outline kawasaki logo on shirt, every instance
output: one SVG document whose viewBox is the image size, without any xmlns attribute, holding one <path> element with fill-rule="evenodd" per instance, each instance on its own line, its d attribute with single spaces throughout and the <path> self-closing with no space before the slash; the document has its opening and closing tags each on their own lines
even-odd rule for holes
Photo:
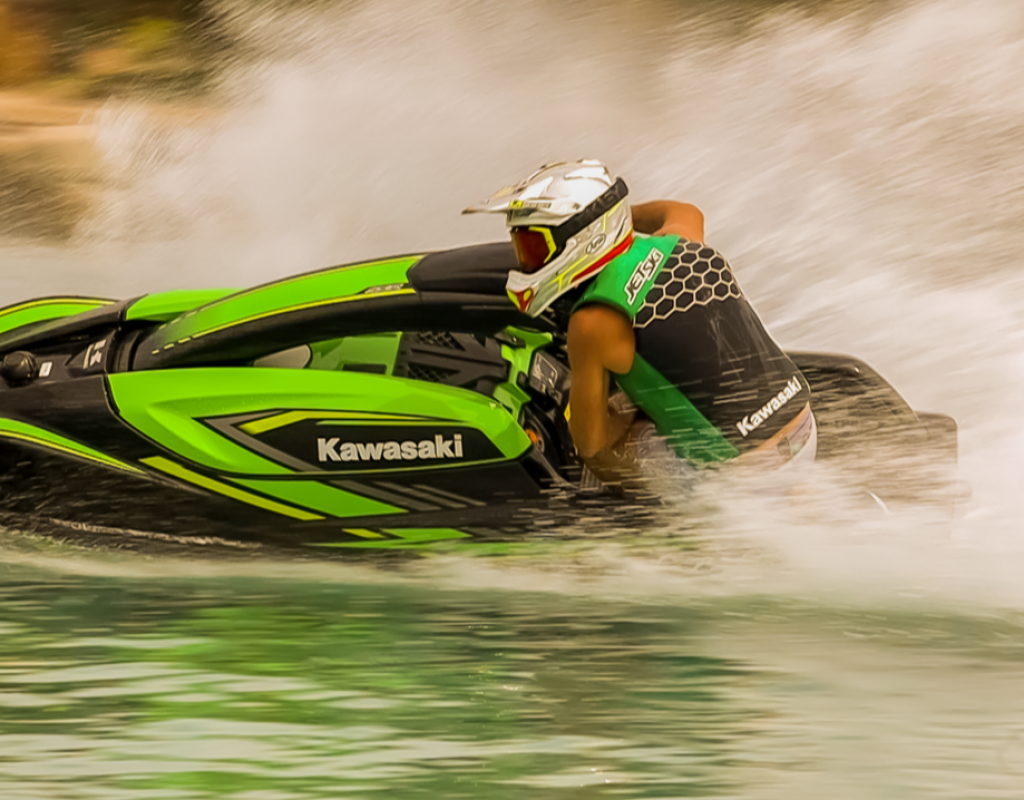
<svg viewBox="0 0 1024 800">
<path fill-rule="evenodd" d="M 787 382 L 786 387 L 759 409 L 751 414 L 745 416 L 736 426 L 744 438 L 761 425 L 777 411 L 787 404 L 791 398 L 801 392 L 803 388 L 798 376 L 794 376 Z"/>
<path fill-rule="evenodd" d="M 463 459 L 462 434 L 455 434 L 449 439 L 437 434 L 431 439 L 377 442 L 362 442 L 342 441 L 341 437 L 317 438 L 318 459 L 321 463 L 332 462 L 356 462 L 409 461 L 447 459 Z"/>
</svg>

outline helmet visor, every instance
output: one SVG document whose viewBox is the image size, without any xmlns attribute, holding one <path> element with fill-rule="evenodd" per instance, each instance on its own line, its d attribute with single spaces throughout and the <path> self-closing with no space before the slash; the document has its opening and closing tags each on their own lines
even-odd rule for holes
<svg viewBox="0 0 1024 800">
<path fill-rule="evenodd" d="M 529 274 L 535 272 L 551 260 L 557 253 L 557 248 L 550 229 L 542 227 L 512 227 L 510 233 L 517 257 L 523 272 Z"/>
</svg>

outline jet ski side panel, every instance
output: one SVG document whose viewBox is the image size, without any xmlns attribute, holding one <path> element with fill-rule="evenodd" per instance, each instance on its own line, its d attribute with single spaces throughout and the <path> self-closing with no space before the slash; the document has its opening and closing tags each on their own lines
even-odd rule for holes
<svg viewBox="0 0 1024 800">
<path fill-rule="evenodd" d="M 111 395 L 121 419 L 164 452 L 139 459 L 140 466 L 154 473 L 306 523 L 332 517 L 367 524 L 373 517 L 385 517 L 392 526 L 410 523 L 407 516 L 427 513 L 449 519 L 493 517 L 494 507 L 541 495 L 539 483 L 521 463 L 533 444 L 506 409 L 478 393 L 442 385 L 362 373 L 275 369 L 196 369 L 110 375 Z"/>
<path fill-rule="evenodd" d="M 404 459 L 403 470 L 363 469 L 308 474 L 286 466 L 274 474 L 275 464 L 259 451 L 252 457 L 262 465 L 244 475 L 198 465 L 169 446 L 122 423 L 109 405 L 103 375 L 41 383 L 0 392 L 0 515 L 9 525 L 101 540 L 112 535 L 175 537 L 207 542 L 212 535 L 226 542 L 255 542 L 290 547 L 319 544 L 389 548 L 431 540 L 477 536 L 508 524 L 514 509 L 542 494 L 523 457 L 500 457 L 491 462 L 439 468 Z M 443 396 L 448 425 L 434 422 L 429 437 L 407 419 L 374 426 L 392 442 L 412 441 L 436 444 L 439 436 L 456 462 L 452 421 L 455 390 L 440 386 L 427 388 Z M 310 418 L 279 409 L 252 418 L 259 424 L 235 435 L 257 443 L 264 433 L 307 438 L 309 427 L 330 417 Z M 208 426 L 209 419 L 189 419 L 172 403 L 161 408 L 171 427 L 200 428 L 244 454 L 245 445 Z M 303 379 L 293 371 L 264 369 L 265 381 L 279 385 L 289 378 Z M 225 384 L 242 382 L 240 395 L 251 389 L 235 370 L 223 376 Z M 416 402 L 418 382 L 399 381 L 410 385 L 409 400 L 421 412 L 430 405 Z M 364 435 L 364 451 L 383 455 L 383 446 Z M 503 427 L 511 420 L 504 410 L 487 408 Z M 319 376 L 348 379 L 367 376 L 329 373 Z M 156 405 L 169 399 L 154 392 L 150 396 Z M 328 442 L 345 426 L 335 426 Z M 223 393 L 215 402 L 226 403 Z"/>
<path fill-rule="evenodd" d="M 285 475 L 297 472 L 397 472 L 429 464 L 442 468 L 489 460 L 516 458 L 529 449 L 530 441 L 510 414 L 496 402 L 476 393 L 452 387 L 364 373 L 277 369 L 198 368 L 182 370 L 122 373 L 109 376 L 112 399 L 121 418 L 135 430 L 195 464 L 222 472 L 249 475 Z M 346 438 L 329 447 L 317 440 L 337 438 L 332 431 L 370 426 L 381 429 L 379 439 L 386 442 L 403 433 L 451 438 L 450 430 L 465 428 L 462 451 L 456 456 L 453 443 L 443 447 L 444 456 L 418 454 L 371 454 L 345 459 L 339 451 Z M 481 436 L 478 449 L 473 449 L 472 433 Z M 388 430 L 397 432 L 385 439 Z"/>
</svg>

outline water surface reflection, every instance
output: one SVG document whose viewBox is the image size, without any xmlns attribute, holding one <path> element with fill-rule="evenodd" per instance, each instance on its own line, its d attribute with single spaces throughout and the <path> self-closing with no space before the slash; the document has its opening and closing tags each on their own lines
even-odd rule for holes
<svg viewBox="0 0 1024 800">
<path fill-rule="evenodd" d="M 985 787 L 989 797 L 1008 797 L 1019 776 L 1024 700 L 1012 692 L 1023 647 L 1020 627 L 1007 620 L 969 621 L 917 610 L 876 612 L 753 598 L 704 599 L 673 606 L 534 592 L 430 591 L 402 584 L 301 584 L 233 577 L 214 581 L 173 580 L 156 588 L 137 581 L 83 578 L 7 583 L 0 592 L 0 627 L 5 645 L 0 663 L 0 784 L 7 797 L 215 798 L 395 797 L 811 797 L 816 790 L 846 787 L 843 797 L 875 797 L 898 788 L 902 797 L 954 797 L 943 787 Z"/>
</svg>

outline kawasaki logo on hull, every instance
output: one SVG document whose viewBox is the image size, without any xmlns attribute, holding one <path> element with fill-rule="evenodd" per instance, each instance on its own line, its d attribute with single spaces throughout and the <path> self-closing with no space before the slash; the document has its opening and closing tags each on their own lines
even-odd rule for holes
<svg viewBox="0 0 1024 800">
<path fill-rule="evenodd" d="M 462 434 L 454 434 L 452 438 L 447 439 L 441 435 L 436 435 L 431 439 L 378 442 L 371 443 L 342 441 L 340 437 L 322 437 L 317 439 L 318 460 L 322 463 L 333 462 L 358 462 L 409 461 L 447 459 L 463 459 Z"/>
<path fill-rule="evenodd" d="M 299 472 L 333 473 L 400 472 L 453 468 L 504 461 L 525 451 L 508 454 L 481 429 L 457 420 L 436 419 L 396 413 L 338 410 L 286 409 L 268 411 L 258 416 L 246 415 L 235 418 L 215 418 L 208 423 L 246 448 Z M 507 426 L 514 423 L 503 410 L 498 421 Z M 498 429 L 499 440 L 505 435 Z"/>
<path fill-rule="evenodd" d="M 787 404 L 792 398 L 803 390 L 799 377 L 795 375 L 788 382 L 783 390 L 769 400 L 770 401 L 753 413 L 744 417 L 736 426 L 744 438 L 759 427 L 777 411 Z"/>
</svg>

